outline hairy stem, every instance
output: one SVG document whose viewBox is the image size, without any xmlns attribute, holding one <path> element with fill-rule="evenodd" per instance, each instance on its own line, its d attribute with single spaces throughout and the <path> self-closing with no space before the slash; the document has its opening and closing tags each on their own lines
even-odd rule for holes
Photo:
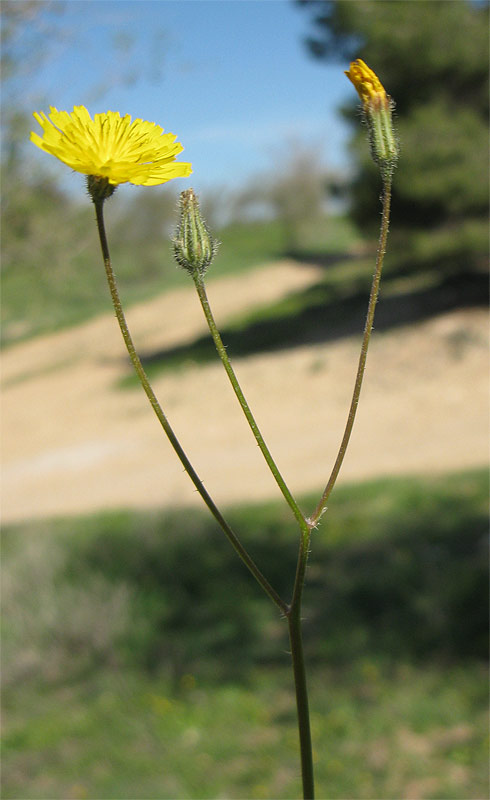
<svg viewBox="0 0 490 800">
<path fill-rule="evenodd" d="M 348 417 L 342 440 L 334 466 L 322 496 L 314 512 L 309 521 L 312 527 L 316 526 L 325 510 L 328 499 L 333 489 L 343 462 L 352 431 L 358 406 L 367 357 L 367 353 L 373 325 L 376 304 L 379 292 L 379 288 L 388 233 L 391 199 L 391 175 L 384 180 L 382 204 L 382 218 L 377 253 L 375 270 L 372 283 L 357 373 Z"/>
<path fill-rule="evenodd" d="M 199 494 L 241 559 L 269 597 L 279 608 L 283 614 L 287 614 L 289 607 L 279 596 L 263 575 L 226 521 L 208 493 L 185 453 L 170 425 L 154 393 L 134 346 L 126 321 L 119 296 L 115 277 L 112 267 L 105 229 L 103 213 L 103 199 L 95 199 L 96 219 L 106 273 L 112 300 L 119 326 L 130 358 L 138 378 L 159 421 L 173 448 Z"/>
<path fill-rule="evenodd" d="M 216 324 L 211 310 L 202 276 L 196 270 L 193 277 L 196 288 L 203 311 L 217 351 L 241 407 L 258 445 L 271 472 L 279 488 L 292 511 L 301 529 L 305 534 L 309 529 L 306 520 L 297 503 L 287 486 L 264 440 L 239 383 L 230 361 Z"/>
</svg>

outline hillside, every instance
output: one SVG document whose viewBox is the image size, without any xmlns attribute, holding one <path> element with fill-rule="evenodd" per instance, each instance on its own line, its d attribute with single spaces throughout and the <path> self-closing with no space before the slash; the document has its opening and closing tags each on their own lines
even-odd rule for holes
<svg viewBox="0 0 490 800">
<path fill-rule="evenodd" d="M 127 359 L 113 314 L 108 313 L 82 325 L 12 346 L 3 354 L 3 462 L 2 501 L 4 522 L 80 513 L 114 507 L 143 508 L 192 504 L 201 502 L 162 434 L 140 388 L 122 389 L 117 383 L 128 374 Z M 408 326 L 375 333 L 368 360 L 368 369 L 352 441 L 340 478 L 345 481 L 392 474 L 439 472 L 484 465 L 488 455 L 487 416 L 487 322 L 485 310 L 460 309 Z M 300 494 L 324 485 L 338 448 L 349 404 L 362 331 L 357 335 L 233 360 L 237 373 L 265 438 L 292 491 Z M 197 471 L 219 504 L 275 497 L 277 491 L 238 407 L 220 363 L 189 364 L 155 378 L 154 388 Z M 321 271 L 318 267 L 279 262 L 239 275 L 216 278 L 209 283 L 209 295 L 218 322 L 224 325 L 235 315 L 314 285 Z M 202 335 L 206 327 L 193 290 L 181 287 L 130 309 L 127 317 L 137 345 L 147 352 L 173 347 Z"/>
</svg>

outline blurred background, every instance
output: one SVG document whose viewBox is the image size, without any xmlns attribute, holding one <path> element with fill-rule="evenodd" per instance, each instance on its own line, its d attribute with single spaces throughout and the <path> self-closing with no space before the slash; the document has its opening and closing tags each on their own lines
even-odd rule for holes
<svg viewBox="0 0 490 800">
<path fill-rule="evenodd" d="M 2 782 L 4 798 L 294 798 L 300 791 L 295 715 L 285 627 L 202 507 L 134 382 L 113 317 L 84 178 L 32 146 L 28 132 L 38 129 L 31 112 L 84 104 L 93 114 L 111 109 L 156 122 L 177 135 L 194 175 L 151 190 L 122 185 L 106 207 L 108 236 L 129 323 L 162 404 L 199 474 L 274 587 L 286 597 L 294 577 L 298 536 L 228 388 L 187 276 L 175 269 L 170 246 L 179 191 L 193 185 L 221 246 L 208 278 L 209 297 L 238 376 L 284 477 L 307 513 L 315 506 L 337 452 L 352 391 L 380 221 L 380 179 L 370 157 L 355 91 L 343 72 L 359 56 L 374 69 L 394 99 L 402 154 L 395 176 L 389 249 L 359 414 L 342 474 L 312 547 L 304 611 L 318 795 L 325 798 L 465 798 L 488 797 L 487 732 L 488 184 L 488 3 L 467 1 L 247 0 L 4 2 L 2 16 L 2 507 L 3 688 L 5 735 Z"/>
</svg>

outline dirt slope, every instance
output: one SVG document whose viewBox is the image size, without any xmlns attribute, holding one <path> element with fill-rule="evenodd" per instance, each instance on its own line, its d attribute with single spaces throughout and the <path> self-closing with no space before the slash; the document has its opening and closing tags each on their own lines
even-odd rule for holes
<svg viewBox="0 0 490 800">
<path fill-rule="evenodd" d="M 3 355 L 3 453 L 2 505 L 4 522 L 118 507 L 140 508 L 201 503 L 164 436 L 141 390 L 118 391 L 114 384 L 126 371 L 126 356 L 113 314 L 108 314 L 81 326 L 12 347 Z M 488 388 L 487 321 L 485 312 L 461 310 L 409 327 L 374 336 L 368 360 L 368 369 L 352 441 L 340 478 L 344 481 L 393 474 L 452 470 L 484 465 L 488 456 L 487 392 Z M 336 454 L 346 417 L 358 357 L 359 337 L 233 361 L 264 436 L 292 491 L 300 493 L 323 486 Z M 199 474 L 219 504 L 277 496 L 277 491 L 238 407 L 220 362 L 208 366 L 190 366 L 156 380 L 154 387 Z M 185 342 L 206 330 L 193 288 L 177 290 L 131 309 L 127 316 L 137 344 L 146 351 Z M 316 281 L 318 270 L 284 263 L 261 268 L 245 276 L 219 279 L 209 283 L 210 299 L 219 323 L 258 302 L 262 304 Z"/>
</svg>

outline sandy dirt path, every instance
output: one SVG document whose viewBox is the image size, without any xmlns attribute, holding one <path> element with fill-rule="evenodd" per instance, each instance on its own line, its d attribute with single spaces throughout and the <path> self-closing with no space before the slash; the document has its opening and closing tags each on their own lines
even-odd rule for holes
<svg viewBox="0 0 490 800">
<path fill-rule="evenodd" d="M 202 503 L 163 435 L 141 389 L 116 389 L 116 381 L 127 373 L 127 359 L 113 314 L 108 314 L 73 329 L 13 346 L 3 354 L 2 453 L 2 514 L 4 523 L 113 508 L 148 508 Z M 394 474 L 440 472 L 484 465 L 488 459 L 488 387 L 487 314 L 482 311 L 459 310 L 416 325 L 374 335 L 359 412 L 340 480 L 349 481 Z M 301 493 L 323 487 L 337 451 L 346 417 L 358 358 L 360 336 L 234 360 L 235 368 L 264 436 L 293 493 Z M 202 366 L 194 364 L 155 379 L 154 388 L 197 471 L 218 504 L 278 497 L 277 490 L 240 411 L 220 362 Z M 209 283 L 209 296 L 219 324 L 258 303 L 263 304 L 316 282 L 320 270 L 284 262 L 260 268 L 244 276 L 217 279 Z M 193 289 L 185 287 L 129 309 L 128 318 L 136 343 L 147 352 L 188 341 L 206 329 Z"/>
</svg>

